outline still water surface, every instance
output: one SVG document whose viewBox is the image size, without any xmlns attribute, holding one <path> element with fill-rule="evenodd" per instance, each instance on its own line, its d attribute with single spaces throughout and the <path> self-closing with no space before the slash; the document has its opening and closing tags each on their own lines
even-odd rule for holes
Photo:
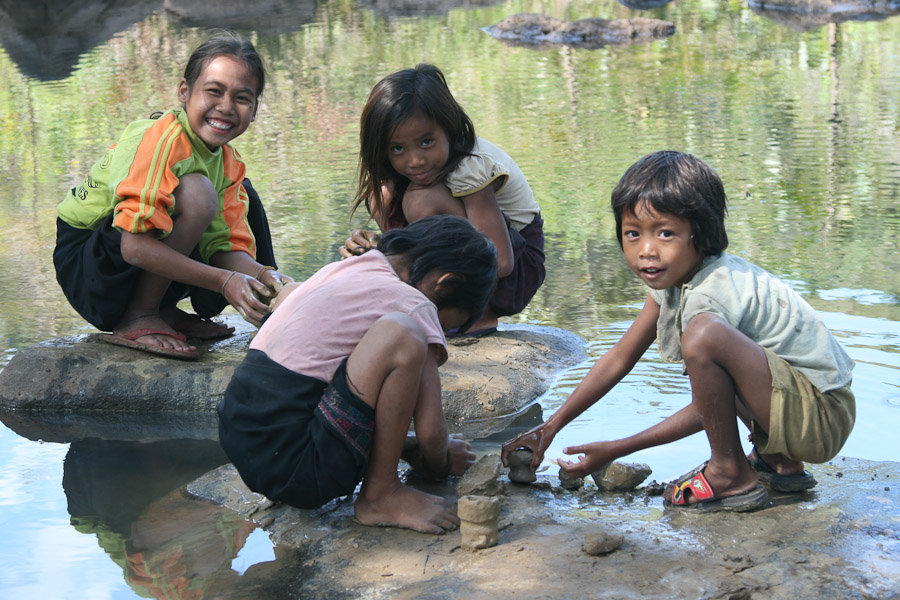
<svg viewBox="0 0 900 600">
<path fill-rule="evenodd" d="M 0 284 L 0 366 L 20 348 L 54 337 L 92 331 L 67 305 L 56 285 L 50 256 L 55 238 L 55 206 L 129 121 L 172 105 L 182 63 L 206 33 L 196 25 L 230 26 L 247 31 L 268 62 L 269 80 L 257 121 L 235 142 L 268 209 L 281 267 L 301 280 L 332 259 L 350 228 L 348 209 L 355 175 L 359 112 L 372 85 L 384 74 L 425 60 L 439 65 L 481 134 L 514 155 L 536 191 L 547 224 L 548 280 L 527 312 L 507 321 L 561 327 L 582 335 L 593 360 L 615 343 L 637 313 L 646 292 L 624 264 L 614 234 L 608 194 L 626 167 L 644 153 L 667 147 L 690 151 L 718 168 L 730 197 L 730 249 L 787 280 L 815 307 L 855 360 L 854 387 L 858 400 L 858 423 L 842 454 L 875 460 L 900 460 L 895 438 L 900 421 L 900 18 L 792 30 L 737 3 L 683 0 L 648 11 L 633 11 L 613 0 L 420 3 L 398 14 L 382 10 L 382 3 L 336 1 L 300 4 L 277 17 L 253 18 L 142 12 L 148 2 L 77 29 L 82 35 L 35 28 L 4 24 L 0 54 Z M 254 596 L 239 585 L 261 564 L 293 560 L 247 524 L 182 502 L 167 493 L 225 460 L 205 423 L 190 440 L 161 441 L 162 433 L 77 440 L 78 419 L 54 416 L 50 435 L 30 436 L 20 420 L 0 428 L 0 592 L 10 598 L 136 598 L 174 593 L 181 598 Z M 607 398 L 566 429 L 546 455 L 555 459 L 566 445 L 627 434 L 657 422 L 688 402 L 688 381 L 652 351 Z M 562 18 L 649 16 L 675 22 L 676 35 L 647 45 L 583 49 L 515 47 L 490 38 L 479 29 L 516 12 L 543 12 Z M 708 457 L 705 439 L 697 436 L 633 457 L 651 465 L 658 480 L 674 477 Z M 564 373 L 541 402 L 546 415 L 560 404 L 590 366 L 590 361 Z M 132 432 L 124 423 L 105 430 Z"/>
</svg>

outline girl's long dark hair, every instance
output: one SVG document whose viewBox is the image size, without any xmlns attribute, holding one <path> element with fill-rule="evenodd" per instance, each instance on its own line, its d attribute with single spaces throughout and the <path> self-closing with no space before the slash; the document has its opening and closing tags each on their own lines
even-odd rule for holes
<svg viewBox="0 0 900 600">
<path fill-rule="evenodd" d="M 459 330 L 464 331 L 480 317 L 493 292 L 497 277 L 497 265 L 496 248 L 489 238 L 480 232 L 466 219 L 449 215 L 436 215 L 423 218 L 405 227 L 389 230 L 381 238 L 376 248 L 386 255 L 402 255 L 409 273 L 409 284 L 415 286 L 433 271 L 448 273 L 452 276 L 444 281 L 440 295 L 434 300 L 438 308 L 457 308 L 469 312 L 472 318 Z"/>
<path fill-rule="evenodd" d="M 442 128 L 450 145 L 449 160 L 442 173 L 441 177 L 456 167 L 460 159 L 470 153 L 476 141 L 474 125 L 450 92 L 443 74 L 436 66 L 422 63 L 413 68 L 398 71 L 385 77 L 375 85 L 362 112 L 360 131 L 359 180 L 351 215 L 364 203 L 371 216 L 374 208 L 383 205 L 382 184 L 393 183 L 395 191 L 394 200 L 399 199 L 409 182 L 391 167 L 388 152 L 388 142 L 395 129 L 403 120 L 416 115 L 425 115 Z"/>
</svg>

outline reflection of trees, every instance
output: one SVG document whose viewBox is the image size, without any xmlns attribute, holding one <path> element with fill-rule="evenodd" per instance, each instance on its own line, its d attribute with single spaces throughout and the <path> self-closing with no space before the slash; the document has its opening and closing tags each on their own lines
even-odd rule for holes
<svg viewBox="0 0 900 600">
<path fill-rule="evenodd" d="M 653 17 L 675 22 L 677 35 L 646 46 L 585 52 L 569 48 L 534 52 L 505 47 L 479 30 L 509 14 L 509 5 L 450 11 L 426 18 L 392 18 L 348 0 L 320 3 L 308 24 L 288 32 L 251 34 L 269 66 L 269 82 L 257 120 L 236 143 L 269 212 L 279 263 L 301 279 L 337 256 L 336 249 L 349 231 L 348 208 L 355 186 L 359 115 L 371 86 L 386 73 L 427 59 L 443 68 L 454 93 L 473 118 L 478 133 L 509 151 L 527 175 L 543 208 L 548 238 L 548 282 L 525 317 L 577 329 L 604 321 L 617 304 L 641 302 L 643 295 L 621 262 L 608 203 L 610 191 L 627 166 L 643 154 L 665 147 L 687 150 L 709 161 L 724 177 L 732 208 L 728 223 L 733 248 L 766 267 L 813 285 L 826 281 L 899 293 L 895 270 L 875 267 L 892 264 L 898 251 L 898 190 L 900 186 L 896 57 L 900 52 L 900 22 L 844 23 L 809 34 L 796 34 L 735 7 L 687 1 L 654 9 Z M 36 314 L 21 311 L 19 293 L 0 295 L 0 329 L 16 343 L 72 332 L 80 323 L 57 289 L 49 256 L 53 246 L 55 205 L 129 121 L 174 104 L 174 88 L 187 55 L 207 33 L 179 27 L 173 12 L 154 14 L 83 55 L 70 77 L 50 84 L 28 79 L 0 50 L 0 157 L 9 175 L 0 179 L 0 217 L 7 233 L 0 239 L 0 289 L 25 289 Z M 564 19 L 629 17 L 633 12 L 614 1 L 552 4 L 554 15 Z M 888 242 L 870 245 L 872 235 Z"/>
</svg>

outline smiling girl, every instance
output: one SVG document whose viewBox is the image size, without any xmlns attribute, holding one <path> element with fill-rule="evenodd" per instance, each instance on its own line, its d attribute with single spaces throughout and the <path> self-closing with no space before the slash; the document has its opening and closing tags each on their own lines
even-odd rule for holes
<svg viewBox="0 0 900 600">
<path fill-rule="evenodd" d="M 290 278 L 276 271 L 265 212 L 245 173 L 245 164 L 230 142 L 242 134 L 255 118 L 265 81 L 264 65 L 251 43 L 231 34 L 219 34 L 199 46 L 190 57 L 176 92 L 181 106 L 153 118 L 133 122 L 58 207 L 57 238 L 54 259 L 58 281 L 71 305 L 96 328 L 113 333 L 100 336 L 103 341 L 174 358 L 193 360 L 200 355 L 187 339 L 207 340 L 230 336 L 234 329 L 209 320 L 230 303 L 248 321 L 258 324 L 269 309 L 258 297 L 269 298 Z M 189 295 L 196 315 L 178 309 L 175 303 Z"/>
<path fill-rule="evenodd" d="M 363 204 L 383 232 L 409 224 L 429 215 L 446 214 L 464 217 L 490 238 L 498 250 L 499 281 L 486 311 L 472 327 L 468 335 L 480 335 L 495 331 L 499 316 L 515 315 L 523 310 L 542 284 L 545 276 L 543 223 L 539 206 L 523 173 L 509 155 L 489 142 L 476 136 L 472 122 L 450 92 L 442 72 L 433 65 L 421 64 L 414 68 L 398 71 L 384 78 L 372 89 L 361 117 L 359 186 L 352 211 Z M 356 230 L 346 242 L 340 253 L 346 257 L 360 254 L 374 247 L 378 237 L 373 232 Z"/>
<path fill-rule="evenodd" d="M 703 161 L 681 152 L 665 151 L 649 154 L 630 167 L 611 194 L 618 235 L 628 266 L 650 289 L 642 310 L 620 341 L 600 358 L 562 406 L 547 422 L 503 445 L 502 458 L 506 465 L 510 451 L 523 447 L 533 450 L 532 468 L 536 468 L 557 432 L 609 392 L 631 369 L 657 338 L 661 356 L 668 361 L 682 362 L 691 384 L 692 403 L 650 428 L 626 438 L 564 448 L 566 455 L 582 454 L 576 461 L 558 461 L 561 468 L 576 478 L 589 474 L 620 457 L 705 430 L 711 451 L 710 460 L 677 479 L 664 493 L 666 507 L 682 509 L 749 511 L 767 506 L 770 497 L 764 485 L 781 492 L 799 492 L 817 485 L 814 477 L 804 469 L 803 461 L 822 463 L 834 457 L 847 439 L 855 421 L 855 402 L 850 387 L 853 362 L 826 328 L 813 308 L 786 284 L 742 258 L 724 253 L 728 240 L 724 224 L 726 197 L 720 177 Z M 741 419 L 750 430 L 755 449 L 744 457 L 736 420 Z"/>
</svg>

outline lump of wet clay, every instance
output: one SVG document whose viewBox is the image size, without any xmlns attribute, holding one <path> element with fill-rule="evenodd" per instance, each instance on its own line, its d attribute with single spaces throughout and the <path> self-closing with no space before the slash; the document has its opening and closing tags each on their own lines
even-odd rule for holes
<svg viewBox="0 0 900 600">
<path fill-rule="evenodd" d="M 605 491 L 628 490 L 634 489 L 648 477 L 652 472 L 648 465 L 641 463 L 622 463 L 614 461 L 590 475 L 599 489 Z"/>
<path fill-rule="evenodd" d="M 620 534 L 612 534 L 601 531 L 585 535 L 585 540 L 582 546 L 582 550 L 586 553 L 593 556 L 608 554 L 618 549 L 624 541 L 624 536 Z"/>
<path fill-rule="evenodd" d="M 528 449 L 520 448 L 511 452 L 508 456 L 508 461 L 510 469 L 509 474 L 509 479 L 514 482 L 519 483 L 531 483 L 536 481 L 536 474 L 531 468 L 531 462 L 533 458 L 533 452 Z"/>
<path fill-rule="evenodd" d="M 499 480 L 502 464 L 499 456 L 495 454 L 486 454 L 479 459 L 462 477 L 457 485 L 457 493 L 460 497 L 468 495 L 477 496 L 502 496 L 506 490 L 505 482 Z"/>
<path fill-rule="evenodd" d="M 498 518 L 500 511 L 500 502 L 498 498 L 493 496 L 470 496 L 460 496 L 457 509 L 460 522 L 460 530 L 463 549 L 474 550 L 492 547 L 498 544 Z"/>
<path fill-rule="evenodd" d="M 574 477 L 562 468 L 560 468 L 558 476 L 561 486 L 565 489 L 571 490 L 582 489 L 584 482 L 584 478 L 580 477 Z"/>
</svg>

